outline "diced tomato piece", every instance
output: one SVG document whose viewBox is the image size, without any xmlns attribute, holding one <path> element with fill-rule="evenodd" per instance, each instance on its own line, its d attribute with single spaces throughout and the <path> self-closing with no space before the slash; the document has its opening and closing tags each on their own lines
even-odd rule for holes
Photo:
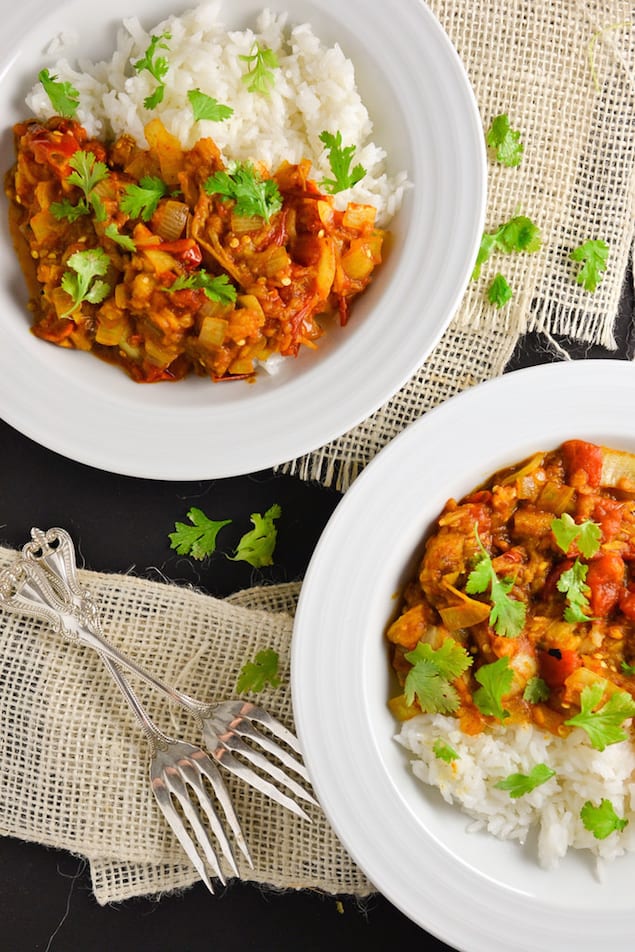
<svg viewBox="0 0 635 952">
<path fill-rule="evenodd" d="M 551 689 L 556 689 L 563 686 L 567 677 L 582 664 L 577 652 L 572 649 L 551 648 L 547 650 L 539 650 L 537 654 L 539 675 Z"/>
<path fill-rule="evenodd" d="M 590 589 L 589 601 L 592 615 L 596 617 L 606 617 L 617 605 L 625 589 L 625 565 L 622 557 L 614 553 L 604 553 L 597 559 L 589 563 L 586 582 Z"/>
<path fill-rule="evenodd" d="M 198 267 L 202 261 L 202 253 L 199 245 L 193 238 L 183 238 L 168 242 L 161 242 L 158 246 L 159 250 L 169 253 L 182 262 L 184 266 L 192 269 Z"/>
<path fill-rule="evenodd" d="M 592 511 L 592 519 L 600 525 L 604 542 L 609 541 L 616 536 L 622 524 L 623 504 L 617 500 L 604 497 L 599 497 Z"/>
<path fill-rule="evenodd" d="M 581 470 L 586 474 L 588 485 L 592 487 L 599 487 L 601 480 L 603 457 L 602 448 L 595 444 L 580 440 L 570 440 L 562 443 L 562 453 L 568 480 L 577 472 Z"/>
</svg>

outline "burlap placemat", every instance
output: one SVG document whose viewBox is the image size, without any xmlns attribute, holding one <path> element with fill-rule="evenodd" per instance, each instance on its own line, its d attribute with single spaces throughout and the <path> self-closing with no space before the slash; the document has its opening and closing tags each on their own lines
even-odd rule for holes
<svg viewBox="0 0 635 952">
<path fill-rule="evenodd" d="M 522 134 L 525 151 L 521 166 L 507 169 L 490 162 L 487 228 L 491 230 L 520 211 L 541 226 L 544 245 L 536 255 L 506 256 L 503 270 L 515 293 L 512 302 L 499 312 L 485 301 L 485 280 L 470 284 L 457 315 L 435 351 L 405 388 L 368 420 L 328 446 L 280 468 L 345 490 L 365 464 L 406 425 L 458 391 L 501 373 L 520 334 L 531 328 L 612 347 L 612 328 L 633 243 L 635 195 L 635 47 L 634 12 L 629 2 L 589 0 L 431 0 L 431 6 L 460 53 L 476 92 L 484 127 L 502 111 Z M 197 879 L 155 806 L 148 784 L 146 743 L 95 656 L 73 646 L 61 644 L 38 623 L 4 615 L 0 621 L 0 714 L 4 726 L 0 747 L 0 832 L 72 851 L 89 859 L 96 899 L 101 903 L 184 888 Z M 264 647 L 279 651 L 283 683 L 279 689 L 266 691 L 258 699 L 285 723 L 293 724 L 288 672 L 293 609 L 298 586 L 255 589 L 224 601 L 180 587 L 122 576 L 83 573 L 83 580 L 100 600 L 109 638 L 187 692 L 205 698 L 233 696 L 242 662 Z M 229 786 L 254 856 L 255 870 L 240 867 L 241 877 L 277 888 L 305 888 L 364 896 L 374 889 L 341 846 L 318 807 L 311 810 L 312 824 L 303 822 L 230 778 Z M 588 238 L 603 238 L 610 246 L 609 267 L 594 295 L 577 286 L 569 251 Z M 192 726 L 147 694 L 160 724 L 191 737 Z M 6 565 L 13 553 L 0 549 L 0 566 Z"/>
</svg>

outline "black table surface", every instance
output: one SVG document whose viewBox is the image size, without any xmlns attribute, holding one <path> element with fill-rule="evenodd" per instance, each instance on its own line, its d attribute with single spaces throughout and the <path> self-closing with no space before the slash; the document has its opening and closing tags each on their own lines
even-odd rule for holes
<svg viewBox="0 0 635 952">
<path fill-rule="evenodd" d="M 278 582 L 302 579 L 319 534 L 341 498 L 338 492 L 266 471 L 242 477 L 191 482 L 166 482 L 135 479 L 98 471 L 40 447 L 0 420 L 0 544 L 19 547 L 28 539 L 31 526 L 63 525 L 80 543 L 85 567 L 106 572 L 132 571 L 148 579 L 166 577 L 222 597 L 262 580 Z M 378 894 L 365 900 L 300 891 L 277 892 L 235 880 L 212 897 L 201 883 L 181 894 L 157 899 L 137 899 L 101 908 L 93 897 L 86 862 L 76 856 L 3 836 L 0 840 L 0 952 L 197 952 L 211 948 L 220 952 L 286 952 L 349 951 L 371 942 L 379 947 L 402 948 L 449 949 L 440 939 L 428 935 Z M 283 507 L 274 565 L 256 578 L 249 564 L 222 559 L 207 567 L 177 558 L 166 536 L 192 505 L 247 523 L 250 512 L 263 512 L 275 501 Z M 632 277 L 629 273 L 620 306 L 616 331 L 617 351 L 557 340 L 573 359 L 599 358 L 632 360 L 635 349 Z M 532 333 L 521 340 L 506 371 L 561 358 L 548 340 Z"/>
</svg>

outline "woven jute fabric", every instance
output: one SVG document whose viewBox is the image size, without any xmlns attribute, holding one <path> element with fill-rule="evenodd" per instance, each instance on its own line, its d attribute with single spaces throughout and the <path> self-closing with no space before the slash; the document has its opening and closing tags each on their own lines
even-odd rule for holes
<svg viewBox="0 0 635 952">
<path fill-rule="evenodd" d="M 460 54 L 474 88 L 485 130 L 495 115 L 506 112 L 514 129 L 520 129 L 525 150 L 521 166 L 507 169 L 490 161 L 486 228 L 490 231 L 520 211 L 540 225 L 544 245 L 537 254 L 510 256 L 485 268 L 482 280 L 471 282 L 457 313 L 440 343 L 407 385 L 370 418 L 328 446 L 280 468 L 345 490 L 374 455 L 408 424 L 448 398 L 502 371 L 520 335 L 531 329 L 613 347 L 613 325 L 633 243 L 635 224 L 635 17 L 630 1 L 612 0 L 431 0 L 430 5 Z M 95 896 L 100 904 L 183 889 L 197 878 L 156 807 L 149 786 L 147 744 L 96 655 L 75 645 L 63 643 L 40 622 L 4 613 L 0 614 L 0 780 L 0 833 L 68 850 L 89 859 Z M 178 585 L 83 571 L 82 580 L 98 599 L 109 639 L 169 683 L 205 700 L 232 698 L 243 661 L 266 647 L 279 653 L 281 686 L 263 691 L 256 700 L 290 726 L 294 726 L 288 667 L 297 585 L 253 589 L 222 601 Z M 228 784 L 254 858 L 254 870 L 241 863 L 240 878 L 280 889 L 309 888 L 335 894 L 367 895 L 375 889 L 342 847 L 319 808 L 310 808 L 312 823 L 306 823 L 229 776 Z M 577 285 L 569 251 L 588 238 L 602 238 L 610 247 L 609 267 L 594 295 Z M 196 742 L 194 724 L 148 691 L 141 691 L 160 727 Z M 497 270 L 503 270 L 515 295 L 500 312 L 485 301 L 485 285 Z M 0 549 L 0 566 L 6 566 L 16 554 Z"/>
</svg>

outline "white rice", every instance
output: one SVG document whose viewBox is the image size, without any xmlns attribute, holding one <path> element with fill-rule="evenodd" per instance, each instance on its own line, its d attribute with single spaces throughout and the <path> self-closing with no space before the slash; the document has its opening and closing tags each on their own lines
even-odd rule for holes
<svg viewBox="0 0 635 952">
<path fill-rule="evenodd" d="M 602 864 L 635 849 L 635 748 L 629 740 L 607 746 L 602 753 L 592 747 L 584 731 L 577 729 L 567 738 L 560 738 L 530 725 L 497 726 L 492 731 L 471 736 L 461 731 L 455 718 L 438 715 L 420 715 L 404 722 L 396 739 L 414 756 L 411 762 L 412 771 L 423 782 L 437 788 L 446 802 L 458 805 L 474 822 L 468 826 L 469 831 L 484 830 L 502 839 L 514 839 L 524 844 L 531 830 L 537 832 L 538 863 L 546 869 L 555 869 L 570 848 L 588 850 L 597 858 L 599 874 Z M 580 811 L 587 800 L 598 807 L 603 799 L 610 800 L 618 816 L 629 821 L 624 831 L 614 831 L 605 839 L 598 839 L 586 829 L 580 817 Z M 525 795 L 513 799 L 507 791 L 495 788 L 496 783 L 513 773 L 527 774 L 540 762 L 555 770 L 555 776 Z M 437 739 L 444 741 L 459 755 L 450 764 L 436 756 L 432 748 Z"/>
<path fill-rule="evenodd" d="M 185 148 L 191 148 L 196 140 L 207 135 L 215 140 L 226 162 L 262 161 L 272 172 L 285 160 L 295 163 L 308 158 L 313 166 L 312 175 L 317 181 L 332 176 L 327 151 L 318 136 L 324 131 L 341 132 L 343 144 L 356 146 L 352 164 L 362 163 L 367 172 L 362 182 L 335 197 L 340 208 L 350 201 L 372 204 L 378 209 L 377 223 L 384 228 L 398 209 L 407 183 L 406 171 L 388 175 L 385 150 L 371 141 L 372 122 L 357 90 L 354 67 L 338 45 L 324 47 L 308 23 L 287 28 L 287 16 L 264 9 L 251 30 L 228 31 L 221 21 L 222 3 L 218 0 L 166 19 L 146 30 L 136 18 L 125 19 L 118 33 L 116 48 L 111 59 L 99 62 L 78 59 L 74 67 L 68 58 L 61 58 L 48 69 L 59 81 L 70 82 L 81 94 L 77 118 L 92 137 L 109 138 L 128 133 L 142 146 L 147 146 L 143 128 L 156 115 Z M 250 54 L 255 41 L 273 50 L 278 58 L 274 87 L 268 96 L 249 92 L 242 78 L 247 66 L 239 57 Z M 147 70 L 136 71 L 133 64 L 144 56 L 152 36 L 170 32 L 169 49 L 156 51 L 169 63 L 163 102 L 151 112 L 144 108 L 144 100 L 155 91 L 157 83 Z M 187 93 L 196 88 L 235 110 L 231 118 L 220 122 L 194 120 Z M 47 120 L 53 113 L 51 103 L 40 83 L 35 84 L 25 101 L 36 117 Z M 54 38 L 50 47 L 57 53 L 62 49 L 65 37 Z"/>
</svg>

